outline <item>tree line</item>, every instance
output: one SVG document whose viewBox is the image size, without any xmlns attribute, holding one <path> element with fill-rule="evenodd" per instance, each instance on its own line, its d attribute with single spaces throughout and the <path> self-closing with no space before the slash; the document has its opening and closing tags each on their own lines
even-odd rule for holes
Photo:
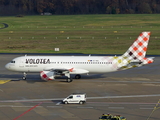
<svg viewBox="0 0 160 120">
<path fill-rule="evenodd" d="M 160 0 L 0 0 L 0 15 L 16 15 L 20 14 L 25 15 L 34 15 L 44 13 L 49 13 L 58 15 L 63 14 L 67 14 L 65 15 L 72 14 L 145 14 L 160 13 Z"/>
</svg>

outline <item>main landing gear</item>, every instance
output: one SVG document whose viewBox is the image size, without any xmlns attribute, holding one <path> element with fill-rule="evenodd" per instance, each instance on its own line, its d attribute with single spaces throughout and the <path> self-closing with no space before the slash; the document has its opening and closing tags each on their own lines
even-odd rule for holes
<svg viewBox="0 0 160 120">
<path fill-rule="evenodd" d="M 72 78 L 68 78 L 65 80 L 69 83 L 73 81 L 73 79 Z"/>
<path fill-rule="evenodd" d="M 24 71 L 22 79 L 25 80 L 26 80 L 26 77 L 27 75 Z"/>
<path fill-rule="evenodd" d="M 66 81 L 69 83 L 73 81 L 68 71 L 65 73 L 66 78 L 67 77 Z"/>
<path fill-rule="evenodd" d="M 80 79 L 81 77 L 80 73 L 79 75 L 78 73 L 76 76 L 75 74 L 75 79 Z"/>
<path fill-rule="evenodd" d="M 68 83 L 72 82 L 73 80 L 74 79 L 70 78 L 69 74 L 66 80 Z M 75 74 L 75 79 L 80 79 L 81 77 L 80 73 L 79 75 L 78 73 L 76 76 Z"/>
<path fill-rule="evenodd" d="M 66 82 L 67 81 L 69 83 L 73 81 L 73 79 L 71 78 L 69 73 L 65 74 L 65 76 L 67 76 Z M 25 80 L 26 80 L 27 73 L 25 72 L 24 71 L 22 79 Z M 80 79 L 81 77 L 80 73 L 79 75 L 78 73 L 76 76 L 75 74 L 75 79 Z"/>
</svg>

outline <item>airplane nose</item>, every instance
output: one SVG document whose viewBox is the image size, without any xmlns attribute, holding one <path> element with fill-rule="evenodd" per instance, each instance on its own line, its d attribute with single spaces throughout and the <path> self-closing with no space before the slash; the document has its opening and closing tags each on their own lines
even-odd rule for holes
<svg viewBox="0 0 160 120">
<path fill-rule="evenodd" d="M 10 67 L 9 63 L 5 65 L 5 67 L 8 71 L 10 68 Z"/>
</svg>

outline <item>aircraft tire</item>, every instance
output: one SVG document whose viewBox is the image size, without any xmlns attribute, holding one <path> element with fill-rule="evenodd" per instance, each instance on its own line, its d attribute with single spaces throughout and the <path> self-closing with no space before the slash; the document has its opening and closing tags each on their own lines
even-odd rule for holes
<svg viewBox="0 0 160 120">
<path fill-rule="evenodd" d="M 72 78 L 67 78 L 67 82 L 69 83 L 73 81 Z"/>
<path fill-rule="evenodd" d="M 81 75 L 77 74 L 76 76 L 75 74 L 75 79 L 80 79 L 81 77 Z"/>
</svg>

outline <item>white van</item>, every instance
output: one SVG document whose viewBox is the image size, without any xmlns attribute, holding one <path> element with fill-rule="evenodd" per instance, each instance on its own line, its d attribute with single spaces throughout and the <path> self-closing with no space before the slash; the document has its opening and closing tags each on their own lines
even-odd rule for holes
<svg viewBox="0 0 160 120">
<path fill-rule="evenodd" d="M 70 103 L 77 103 L 82 104 L 86 102 L 86 94 L 84 93 L 79 94 L 75 93 L 72 94 L 67 97 L 68 98 L 63 99 L 63 103 L 67 104 Z"/>
</svg>

